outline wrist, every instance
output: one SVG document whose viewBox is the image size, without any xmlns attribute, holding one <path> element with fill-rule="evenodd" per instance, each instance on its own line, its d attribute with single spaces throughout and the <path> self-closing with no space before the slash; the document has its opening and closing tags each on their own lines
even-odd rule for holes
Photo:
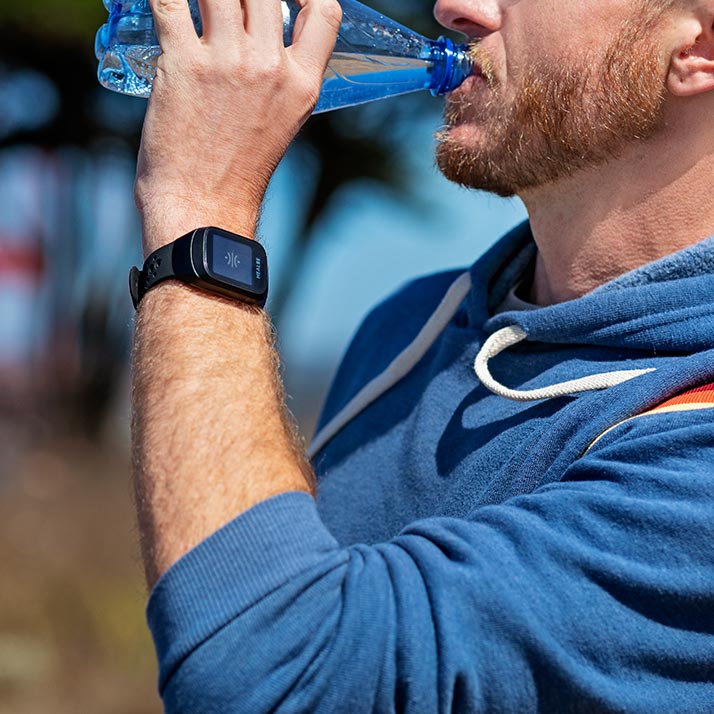
<svg viewBox="0 0 714 714">
<path fill-rule="evenodd" d="M 197 228 L 207 226 L 216 226 L 251 239 L 255 237 L 260 210 L 260 204 L 246 203 L 240 206 L 217 206 L 197 200 L 188 205 L 177 202 L 154 203 L 139 210 L 142 227 L 142 241 L 144 258 L 148 257 L 151 253 L 181 236 Z"/>
</svg>

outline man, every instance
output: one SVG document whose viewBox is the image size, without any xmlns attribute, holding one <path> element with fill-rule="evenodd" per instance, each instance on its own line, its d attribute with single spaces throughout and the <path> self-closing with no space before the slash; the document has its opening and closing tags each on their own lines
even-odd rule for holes
<svg viewBox="0 0 714 714">
<path fill-rule="evenodd" d="M 357 334 L 333 385 L 312 451 L 317 483 L 285 410 L 269 325 L 259 309 L 169 280 L 147 291 L 139 307 L 134 358 L 133 427 L 137 499 L 148 583 L 155 586 L 147 609 L 160 661 L 160 689 L 168 712 L 477 712 L 714 712 L 714 431 L 712 405 L 714 314 L 714 203 L 708 200 L 714 165 L 714 1 L 437 0 L 435 12 L 441 23 L 474 39 L 478 69 L 448 101 L 438 158 L 443 173 L 462 184 L 524 198 L 531 219 L 464 272 L 441 274 L 414 282 L 374 311 Z M 305 0 L 291 49 L 282 48 L 280 6 L 267 0 L 202 0 L 205 37 L 196 39 L 184 0 L 152 0 L 162 54 L 144 129 L 136 188 L 146 255 L 203 225 L 253 237 L 264 189 L 275 166 L 314 104 L 341 16 L 334 0 Z"/>
</svg>

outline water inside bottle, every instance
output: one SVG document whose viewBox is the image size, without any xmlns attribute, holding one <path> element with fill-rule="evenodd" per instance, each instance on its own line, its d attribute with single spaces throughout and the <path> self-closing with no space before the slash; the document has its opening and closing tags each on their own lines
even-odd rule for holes
<svg viewBox="0 0 714 714">
<path fill-rule="evenodd" d="M 384 97 L 394 96 L 412 91 L 419 86 L 427 86 L 431 68 L 425 60 L 417 58 L 403 58 L 378 55 L 358 55 L 335 52 L 330 61 L 324 76 L 322 93 L 316 109 L 317 113 L 348 104 L 356 104 Z"/>
<path fill-rule="evenodd" d="M 359 55 L 337 52 L 331 58 L 324 76 L 324 91 L 333 94 L 329 107 L 322 100 L 317 111 L 325 111 L 340 103 L 339 95 L 348 91 L 359 101 L 360 84 L 364 85 L 365 99 L 379 95 L 390 96 L 400 93 L 400 87 L 405 92 L 412 91 L 416 83 L 424 82 L 429 70 L 428 63 L 420 58 L 400 58 L 377 55 Z M 114 44 L 110 50 L 101 53 L 100 82 L 106 87 L 127 94 L 148 97 L 156 74 L 156 65 L 160 50 L 156 45 L 122 45 Z"/>
<path fill-rule="evenodd" d="M 342 0 L 345 13 L 335 49 L 325 74 L 321 96 L 315 111 L 320 112 L 423 89 L 428 89 L 436 94 L 451 90 L 470 70 L 462 48 L 455 48 L 452 42 L 444 38 L 434 41 L 426 39 L 353 0 Z M 114 91 L 141 97 L 149 97 L 156 74 L 157 59 L 161 53 L 154 30 L 151 12 L 147 0 L 104 0 L 110 11 L 108 22 L 97 32 L 95 51 L 99 64 L 98 78 L 102 85 Z M 289 45 L 295 18 L 301 6 L 294 0 L 283 0 L 284 40 Z M 198 33 L 202 35 L 202 25 L 197 0 L 189 0 L 190 11 Z"/>
</svg>

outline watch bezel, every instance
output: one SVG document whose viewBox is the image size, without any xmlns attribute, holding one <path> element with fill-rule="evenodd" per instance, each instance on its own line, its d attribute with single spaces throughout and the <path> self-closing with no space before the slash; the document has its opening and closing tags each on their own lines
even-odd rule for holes
<svg viewBox="0 0 714 714">
<path fill-rule="evenodd" d="M 209 289 L 229 297 L 234 297 L 237 293 L 246 301 L 263 306 L 267 297 L 268 287 L 267 256 L 263 247 L 256 241 L 218 227 L 210 226 L 195 230 L 192 238 L 191 249 L 192 267 L 198 283 Z M 212 251 L 213 245 L 210 238 L 213 233 L 237 243 L 249 247 L 252 255 L 251 283 L 234 280 L 216 273 L 211 268 Z M 259 270 L 255 265 L 259 260 Z"/>
</svg>

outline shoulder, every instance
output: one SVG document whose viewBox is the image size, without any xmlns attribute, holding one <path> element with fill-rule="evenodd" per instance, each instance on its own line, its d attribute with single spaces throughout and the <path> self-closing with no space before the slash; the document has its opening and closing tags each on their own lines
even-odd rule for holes
<svg viewBox="0 0 714 714">
<path fill-rule="evenodd" d="M 619 445 L 623 440 L 632 441 L 633 437 L 642 437 L 653 436 L 657 438 L 675 433 L 675 438 L 682 438 L 684 430 L 690 433 L 703 429 L 708 430 L 714 429 L 714 382 L 708 382 L 684 390 L 653 406 L 613 424 L 595 439 L 586 450 L 585 456 L 594 450 L 613 444 Z M 673 444 L 667 444 L 670 449 Z"/>
<path fill-rule="evenodd" d="M 318 425 L 318 430 L 337 413 L 367 383 L 382 372 L 390 363 L 416 336 L 440 303 L 453 282 L 468 269 L 462 268 L 425 276 L 409 281 L 370 311 L 357 330 L 344 355 L 331 386 Z"/>
</svg>

